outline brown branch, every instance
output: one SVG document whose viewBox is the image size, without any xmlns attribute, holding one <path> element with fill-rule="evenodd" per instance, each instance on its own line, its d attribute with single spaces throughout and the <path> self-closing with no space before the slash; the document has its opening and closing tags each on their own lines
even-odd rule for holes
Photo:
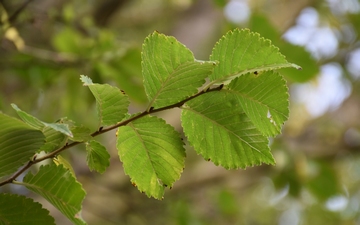
<svg viewBox="0 0 360 225">
<path fill-rule="evenodd" d="M 43 49 L 41 49 L 25 45 L 18 49 L 18 50 L 23 53 L 40 59 L 52 61 L 56 63 L 75 63 L 80 60 L 77 58 L 79 57 L 74 54 L 70 53 L 59 52 L 55 52 Z"/>
<path fill-rule="evenodd" d="M 115 125 L 104 128 L 92 133 L 91 136 L 94 137 L 107 132 L 111 130 L 115 129 L 121 126 L 124 126 L 131 122 L 150 114 L 174 108 L 178 108 L 182 106 L 187 102 L 203 94 L 214 91 L 220 91 L 224 85 L 219 86 L 211 89 L 201 91 L 196 94 L 185 99 L 177 103 L 167 106 L 156 109 L 151 108 L 151 109 L 147 111 L 143 111 L 143 112 L 135 116 L 121 122 Z M 62 147 L 44 156 L 37 158 L 36 154 L 31 161 L 30 161 L 23 167 L 9 178 L 1 182 L 0 187 L 6 184 L 11 183 L 24 172 L 31 167 L 31 166 L 40 162 L 54 157 L 63 151 L 72 147 L 79 144 L 83 143 L 85 142 L 72 142 L 71 144 L 67 143 Z"/>
<path fill-rule="evenodd" d="M 33 1 L 34 0 L 28 0 L 22 4 L 9 18 L 8 20 L 11 24 L 15 22 L 15 21 L 22 11 L 26 8 L 29 3 Z"/>
</svg>

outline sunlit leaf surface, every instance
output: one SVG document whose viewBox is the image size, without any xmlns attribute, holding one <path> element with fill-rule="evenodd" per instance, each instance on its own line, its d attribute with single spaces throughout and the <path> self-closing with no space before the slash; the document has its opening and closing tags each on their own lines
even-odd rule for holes
<svg viewBox="0 0 360 225">
<path fill-rule="evenodd" d="M 268 139 L 262 135 L 260 131 L 255 126 L 243 110 L 236 96 L 230 93 L 226 91 L 213 92 L 207 93 L 196 98 L 190 101 L 183 107 L 181 120 L 184 132 L 195 151 L 203 156 L 207 160 L 211 160 L 215 165 L 219 165 L 227 169 L 245 168 L 251 166 L 259 165 L 263 163 L 270 164 L 274 164 L 274 159 L 270 152 L 268 145 Z"/>
<path fill-rule="evenodd" d="M 175 131 L 173 127 L 165 123 L 165 121 L 156 117 L 146 116 L 118 129 L 117 146 L 120 159 L 123 163 L 125 173 L 131 177 L 131 182 L 138 187 L 140 191 L 144 192 L 149 196 L 159 199 L 163 197 L 165 186 L 172 187 L 173 183 L 179 178 L 184 166 L 185 150 L 179 134 Z"/>
<path fill-rule="evenodd" d="M 157 108 L 173 104 L 178 102 L 196 93 L 198 88 L 205 83 L 205 78 L 211 74 L 216 64 L 215 62 L 206 62 L 196 61 L 191 51 L 173 37 L 167 36 L 154 32 L 145 39 L 142 52 L 142 71 L 144 79 L 144 85 L 146 93 L 150 102 L 150 106 Z"/>
<path fill-rule="evenodd" d="M 86 87 L 87 85 L 93 94 L 96 100 L 98 113 L 99 118 L 102 125 L 111 125 L 115 124 L 123 119 L 128 111 L 129 101 L 128 97 L 116 87 L 106 84 L 100 84 L 92 83 L 91 79 L 87 76 L 81 75 L 81 79 Z"/>
<path fill-rule="evenodd" d="M 258 74 L 246 74 L 239 77 L 232 81 L 226 90 L 237 97 L 241 107 L 260 132 L 267 136 L 274 136 L 280 133 L 282 126 L 288 117 L 289 113 L 288 90 L 284 80 L 277 72 L 269 71 Z"/>
<path fill-rule="evenodd" d="M 214 83 L 223 83 L 250 72 L 256 72 L 272 70 L 283 68 L 292 67 L 300 69 L 300 67 L 287 61 L 284 56 L 280 53 L 278 48 L 271 44 L 271 41 L 263 38 L 257 33 L 251 32 L 246 29 L 241 30 L 235 29 L 236 30 L 230 31 L 219 40 L 214 47 L 211 55 L 210 60 L 219 62 L 219 65 L 215 68 L 213 73 L 210 77 L 210 80 Z"/>
</svg>

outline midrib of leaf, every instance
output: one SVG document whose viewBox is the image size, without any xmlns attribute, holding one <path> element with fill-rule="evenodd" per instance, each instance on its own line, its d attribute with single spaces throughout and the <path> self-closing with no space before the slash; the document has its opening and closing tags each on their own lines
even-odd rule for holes
<svg viewBox="0 0 360 225">
<path fill-rule="evenodd" d="M 172 86 L 173 85 L 174 85 L 179 82 L 187 79 L 191 79 L 191 77 L 189 76 L 185 77 L 180 78 L 182 79 L 178 79 L 170 84 L 168 87 Z M 182 69 L 184 70 L 188 69 L 186 68 L 191 66 L 190 62 L 185 62 L 187 63 L 184 63 L 178 66 L 174 72 L 178 72 L 179 71 L 178 68 L 185 64 L 189 63 L 187 67 L 183 67 Z M 178 88 L 174 89 L 171 90 L 171 91 L 180 89 Z M 170 77 L 173 78 L 175 77 Z"/>
<path fill-rule="evenodd" d="M 209 121 L 216 124 L 217 125 L 218 125 L 222 128 L 223 128 L 227 131 L 232 134 L 236 137 L 237 137 L 242 141 L 247 144 L 250 148 L 258 152 L 262 155 L 266 157 L 260 150 L 252 146 L 246 141 L 232 131 L 228 129 L 224 126 L 215 121 L 210 118 L 207 117 L 199 112 L 196 111 L 191 109 L 192 108 L 186 108 L 186 110 L 189 110 L 195 113 L 196 114 L 197 114 Z M 250 137 L 249 135 L 248 137 Z"/>
<path fill-rule="evenodd" d="M 256 68 L 251 69 L 247 69 L 242 71 L 231 74 L 229 76 L 209 82 L 203 89 L 204 90 L 205 90 L 209 88 L 213 85 L 216 84 L 220 84 L 230 82 L 232 79 L 248 73 L 260 72 L 264 72 L 266 71 L 280 69 L 284 68 L 293 67 L 298 69 L 302 68 L 298 66 L 295 64 L 291 63 L 275 64 L 277 63 L 273 64 Z"/>
<path fill-rule="evenodd" d="M 69 207 L 73 210 L 72 211 L 78 212 L 78 211 L 75 206 L 72 205 L 64 201 L 60 198 L 56 197 L 56 194 L 58 193 L 53 194 L 50 192 L 49 192 L 52 188 L 48 190 L 49 189 L 44 189 L 39 186 L 36 186 L 36 184 L 32 184 L 20 182 L 14 182 L 14 184 L 17 184 L 32 188 L 40 191 L 46 196 L 51 199 L 56 199 L 56 201 L 58 201 L 63 204 L 61 205 L 71 206 Z M 56 187 L 58 183 L 59 181 L 60 183 L 60 179 L 58 179 L 58 181 L 52 186 L 55 187 Z M 59 188 L 59 190 L 66 191 L 63 189 Z M 39 180 L 42 176 L 38 178 Z M 70 200 L 69 198 L 69 202 L 71 202 Z M 58 204 L 57 206 L 59 206 Z M 50 180 L 49 181 L 50 183 Z"/>
<path fill-rule="evenodd" d="M 161 85 L 161 86 L 155 95 L 152 100 L 149 104 L 148 110 L 150 108 L 157 99 L 160 94 L 165 92 L 162 92 L 168 82 L 175 77 L 174 75 L 178 70 L 178 68 L 182 66 L 184 64 L 190 62 L 190 61 L 187 62 L 185 62 L 179 65 L 175 68 L 174 68 L 172 72 Z M 172 83 L 170 84 L 172 85 L 177 84 L 175 83 L 179 82 L 184 79 L 188 79 L 190 77 L 185 77 Z M 172 91 L 179 89 L 178 87 L 177 89 L 173 89 Z"/>
<path fill-rule="evenodd" d="M 146 153 L 148 157 L 148 159 L 150 162 L 151 166 L 153 170 L 156 175 L 158 182 L 159 182 L 158 174 L 157 174 L 155 169 L 153 163 L 149 154 L 149 152 L 145 144 L 145 140 L 143 140 L 143 139 L 139 133 L 138 133 L 137 129 L 133 126 L 132 125 L 132 124 L 127 125 L 130 126 L 134 131 L 141 141 L 141 142 L 143 146 L 145 150 L 146 148 Z"/>
<path fill-rule="evenodd" d="M 251 39 L 251 41 L 247 46 L 243 53 L 242 52 L 241 58 L 238 64 L 242 64 L 241 63 L 243 60 L 244 56 L 246 53 L 248 49 L 251 45 L 252 44 L 254 39 Z M 234 57 L 234 52 L 237 51 L 235 50 L 241 46 L 237 44 L 237 41 L 240 39 L 236 39 L 236 43 L 235 43 L 237 47 L 234 49 L 233 50 L 231 60 L 231 64 L 230 68 L 233 68 L 232 65 L 234 61 L 235 56 L 234 58 L 233 55 Z M 253 54 L 253 58 L 254 56 L 256 54 Z M 227 47 L 230 45 L 226 45 Z M 225 67 L 224 68 L 225 70 Z"/>
<path fill-rule="evenodd" d="M 51 199 L 55 199 L 60 202 L 64 205 L 70 205 L 73 210 L 77 211 L 77 209 L 72 205 L 67 203 L 63 200 L 61 198 L 57 198 L 56 195 L 49 193 L 51 192 L 46 191 L 46 189 L 40 188 L 38 186 L 30 184 L 24 183 L 20 183 L 22 182 L 18 183 L 19 184 L 20 184 L 27 187 L 33 188 L 44 194 L 44 196 L 45 196 Z M 56 185 L 58 182 L 54 185 L 56 186 Z M 56 192 L 55 194 L 57 194 Z"/>
<path fill-rule="evenodd" d="M 102 120 L 101 118 L 103 118 L 103 113 L 104 109 L 103 111 L 102 106 L 104 104 L 102 100 L 103 99 L 98 96 L 100 96 L 100 92 L 99 94 L 96 88 L 94 88 L 94 91 L 96 91 L 96 95 L 97 95 L 96 101 L 98 104 L 98 108 L 99 114 L 98 116 L 100 119 L 99 123 L 101 124 Z M 88 87 L 91 89 L 91 86 Z"/>
<path fill-rule="evenodd" d="M 286 115 L 279 111 L 277 109 L 265 104 L 266 103 L 262 103 L 262 102 L 255 99 L 254 100 L 255 95 L 254 97 L 250 97 L 247 95 L 241 92 L 239 92 L 229 89 L 225 90 L 231 93 L 234 93 L 236 95 L 240 95 L 245 98 L 257 103 L 260 105 L 261 105 L 278 113 L 285 117 L 287 117 Z M 267 88 L 267 93 L 270 92 L 269 88 L 268 90 Z"/>
<path fill-rule="evenodd" d="M 109 93 L 108 91 L 105 96 L 104 97 L 104 98 L 108 96 L 110 96 L 110 98 L 105 102 L 110 102 L 114 100 L 111 100 L 117 97 L 115 95 L 111 95 L 110 91 Z M 112 115 L 115 114 L 120 113 L 115 111 L 111 114 L 108 115 Z M 106 104 L 103 102 L 102 100 L 102 104 Z M 105 91 L 106 90 L 102 91 L 105 92 Z M 102 112 L 101 116 L 103 114 Z"/>
<path fill-rule="evenodd" d="M 150 110 L 150 108 L 156 100 L 159 95 L 164 88 L 164 87 L 170 79 L 171 77 L 171 75 L 173 75 L 176 70 L 172 70 L 174 71 L 172 72 L 170 76 L 168 76 L 166 80 L 162 83 L 160 88 L 155 95 L 152 100 L 149 104 L 148 110 L 149 108 Z"/>
</svg>

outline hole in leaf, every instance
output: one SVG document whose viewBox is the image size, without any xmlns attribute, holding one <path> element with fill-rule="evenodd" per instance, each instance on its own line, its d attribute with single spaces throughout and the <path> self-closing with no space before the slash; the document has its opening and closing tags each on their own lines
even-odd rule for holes
<svg viewBox="0 0 360 225">
<path fill-rule="evenodd" d="M 272 124 L 276 126 L 276 123 L 273 119 L 271 114 L 269 110 L 267 112 L 267 117 L 270 121 Z"/>
</svg>

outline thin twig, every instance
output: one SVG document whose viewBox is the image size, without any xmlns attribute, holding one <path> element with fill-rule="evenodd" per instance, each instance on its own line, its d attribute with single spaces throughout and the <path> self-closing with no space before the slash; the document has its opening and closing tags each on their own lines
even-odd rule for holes
<svg viewBox="0 0 360 225">
<path fill-rule="evenodd" d="M 74 63 L 80 60 L 78 58 L 75 54 L 69 53 L 59 52 L 55 52 L 43 49 L 41 49 L 33 47 L 26 45 L 25 45 L 21 47 L 23 48 L 17 49 L 21 52 L 28 55 L 41 59 L 46 60 L 53 61 L 57 63 Z"/>
<path fill-rule="evenodd" d="M 15 22 L 15 21 L 19 15 L 27 6 L 31 1 L 34 1 L 32 0 L 28 0 L 22 4 L 9 18 L 8 20 L 11 24 Z"/>
<path fill-rule="evenodd" d="M 222 85 L 208 90 L 203 90 L 192 96 L 185 99 L 184 100 L 174 104 L 156 109 L 151 108 L 150 110 L 145 111 L 135 116 L 121 122 L 115 125 L 104 128 L 92 133 L 91 136 L 94 137 L 107 132 L 111 130 L 115 129 L 121 126 L 124 126 L 133 121 L 150 114 L 174 108 L 178 108 L 182 106 L 187 102 L 203 94 L 214 91 L 218 91 L 222 89 Z M 24 172 L 31 167 L 31 166 L 47 159 L 53 158 L 61 152 L 74 146 L 85 142 L 73 142 L 71 143 L 67 144 L 60 148 L 44 156 L 37 158 L 34 156 L 32 160 L 30 161 L 23 167 L 9 178 L 1 182 L 0 187 L 6 184 L 11 183 Z"/>
</svg>

